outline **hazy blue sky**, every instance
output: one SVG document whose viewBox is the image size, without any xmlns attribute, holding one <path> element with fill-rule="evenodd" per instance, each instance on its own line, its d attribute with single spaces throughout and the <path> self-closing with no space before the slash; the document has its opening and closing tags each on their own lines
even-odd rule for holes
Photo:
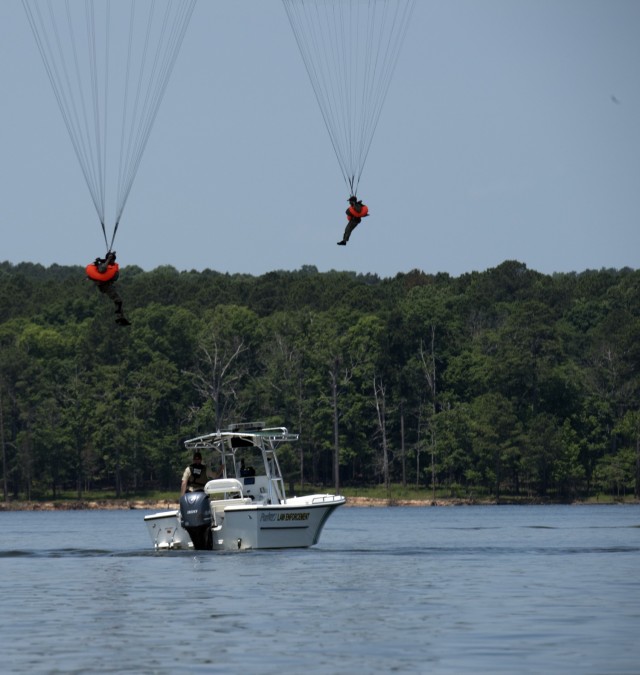
<svg viewBox="0 0 640 675">
<path fill-rule="evenodd" d="M 314 264 L 320 270 L 349 270 L 387 277 L 414 269 L 455 275 L 496 266 L 508 258 L 544 273 L 639 266 L 640 234 L 640 1 L 632 0 L 418 0 L 358 192 L 372 212 L 344 247 L 335 246 L 344 229 L 347 191 L 280 0 L 199 0 L 122 220 L 115 245 L 121 264 L 136 264 L 147 270 L 169 263 L 177 268 L 256 274 Z M 83 265 L 105 251 L 99 222 L 40 58 L 20 0 L 0 0 L 0 260 Z"/>
</svg>

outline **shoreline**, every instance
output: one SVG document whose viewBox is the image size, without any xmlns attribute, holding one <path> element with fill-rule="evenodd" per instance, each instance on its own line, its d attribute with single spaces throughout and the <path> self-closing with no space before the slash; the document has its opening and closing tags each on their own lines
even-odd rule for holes
<svg viewBox="0 0 640 675">
<path fill-rule="evenodd" d="M 31 501 L 18 501 L 0 502 L 0 512 L 23 511 L 67 511 L 90 510 L 144 510 L 155 511 L 176 510 L 180 507 L 178 501 L 151 501 L 135 499 L 107 499 L 103 500 L 89 500 Z M 494 505 L 540 505 L 563 504 L 577 505 L 589 503 L 605 505 L 634 504 L 639 504 L 640 501 L 632 499 L 626 500 L 611 499 L 601 502 L 587 502 L 578 500 L 570 501 L 552 501 L 536 499 L 523 500 L 504 499 L 462 499 L 458 498 L 427 500 L 386 499 L 363 497 L 347 497 L 345 507 L 365 508 L 382 507 L 440 507 Z"/>
</svg>

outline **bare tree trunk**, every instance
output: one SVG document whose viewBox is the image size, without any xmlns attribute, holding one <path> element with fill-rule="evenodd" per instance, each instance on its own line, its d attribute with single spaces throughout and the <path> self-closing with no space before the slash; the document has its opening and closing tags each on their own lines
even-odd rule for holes
<svg viewBox="0 0 640 675">
<path fill-rule="evenodd" d="M 339 425 L 338 402 L 338 391 L 337 374 L 332 371 L 331 376 L 332 402 L 333 411 L 334 443 L 333 470 L 334 485 L 336 493 L 339 493 L 340 487 L 339 462 Z"/>
<path fill-rule="evenodd" d="M 206 400 L 212 400 L 216 418 L 215 423 L 218 429 L 222 428 L 228 411 L 226 402 L 222 400 L 227 397 L 235 397 L 235 387 L 245 374 L 244 368 L 238 368 L 236 363 L 240 357 L 248 348 L 241 339 L 233 345 L 220 345 L 215 335 L 212 334 L 210 347 L 204 341 L 199 344 L 199 362 L 194 373 L 191 373 L 196 390 Z"/>
<path fill-rule="evenodd" d="M 401 441 L 401 459 L 402 481 L 402 486 L 406 488 L 406 461 L 405 440 L 404 417 L 404 413 L 403 404 L 401 403 L 400 425 Z"/>
<path fill-rule="evenodd" d="M 4 432 L 4 423 L 2 399 L 2 393 L 0 389 L 0 442 L 2 450 L 3 483 L 3 498 L 5 502 L 8 501 L 8 490 L 7 467 L 6 446 Z"/>
<path fill-rule="evenodd" d="M 81 459 L 79 459 L 79 462 L 76 473 L 76 491 L 77 499 L 80 500 L 82 496 L 82 484 L 83 486 L 82 474 Z M 80 449 L 76 448 L 76 452 L 78 457 L 79 458 L 81 457 L 81 453 Z"/>
<path fill-rule="evenodd" d="M 636 429 L 636 477 L 634 489 L 634 492 L 636 499 L 640 499 L 640 427 Z"/>
<path fill-rule="evenodd" d="M 115 474 L 115 478 L 116 498 L 120 498 L 122 490 L 121 477 L 121 462 L 120 451 L 119 446 L 116 451 Z"/>
<path fill-rule="evenodd" d="M 436 485 L 435 462 L 435 453 L 436 439 L 435 432 L 432 431 L 431 436 L 432 443 L 431 444 L 432 449 L 431 454 L 431 471 L 432 493 L 432 502 L 435 503 L 436 499 Z"/>
<path fill-rule="evenodd" d="M 418 488 L 420 484 L 420 471 L 421 449 L 421 432 L 422 428 L 421 421 L 422 409 L 422 405 L 420 405 L 418 419 L 417 437 L 416 452 L 416 488 Z"/>
<path fill-rule="evenodd" d="M 22 449 L 24 454 L 23 461 L 23 465 L 26 469 L 24 476 L 26 480 L 26 497 L 27 501 L 31 501 L 32 493 L 31 495 L 32 485 L 32 473 L 33 458 L 31 438 L 31 432 L 28 431 L 26 442 Z"/>
<path fill-rule="evenodd" d="M 390 482 L 389 459 L 388 447 L 386 429 L 386 403 L 385 388 L 381 381 L 379 385 L 374 375 L 373 385 L 374 393 L 378 422 L 378 427 L 382 438 L 383 460 L 383 476 L 388 499 L 390 496 Z"/>
<path fill-rule="evenodd" d="M 420 351 L 420 355 L 424 371 L 431 397 L 431 416 L 429 425 L 431 437 L 431 471 L 432 493 L 432 499 L 435 503 L 436 481 L 435 462 L 437 446 L 437 435 L 435 427 L 435 419 L 437 411 L 437 405 L 436 401 L 437 393 L 436 365 L 435 358 L 435 326 L 431 325 L 431 341 L 429 355 L 425 354 L 424 347 L 421 341 Z"/>
<path fill-rule="evenodd" d="M 298 431 L 301 435 L 303 432 L 303 401 L 304 397 L 303 390 L 303 380 L 299 376 L 298 383 L 297 410 L 298 412 Z M 300 489 L 303 490 L 304 484 L 304 443 L 300 443 Z"/>
</svg>

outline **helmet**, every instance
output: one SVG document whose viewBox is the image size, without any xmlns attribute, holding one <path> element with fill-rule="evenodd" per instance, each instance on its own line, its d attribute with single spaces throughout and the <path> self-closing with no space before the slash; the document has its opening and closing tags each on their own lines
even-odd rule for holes
<svg viewBox="0 0 640 675">
<path fill-rule="evenodd" d="M 110 258 L 115 261 L 116 259 L 116 252 L 114 251 L 109 251 L 106 255 L 105 259 L 109 259 Z"/>
<path fill-rule="evenodd" d="M 350 196 L 348 200 L 349 203 L 357 203 L 358 200 L 356 196 Z"/>
</svg>

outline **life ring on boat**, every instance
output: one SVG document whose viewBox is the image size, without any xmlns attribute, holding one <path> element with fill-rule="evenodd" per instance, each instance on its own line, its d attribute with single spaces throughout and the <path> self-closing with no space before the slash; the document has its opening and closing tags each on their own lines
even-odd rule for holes
<svg viewBox="0 0 640 675">
<path fill-rule="evenodd" d="M 86 273 L 89 278 L 90 279 L 97 282 L 106 282 L 114 279 L 119 274 L 119 264 L 115 263 L 108 265 L 105 272 L 100 272 L 95 263 L 92 263 L 86 266 Z"/>
</svg>

